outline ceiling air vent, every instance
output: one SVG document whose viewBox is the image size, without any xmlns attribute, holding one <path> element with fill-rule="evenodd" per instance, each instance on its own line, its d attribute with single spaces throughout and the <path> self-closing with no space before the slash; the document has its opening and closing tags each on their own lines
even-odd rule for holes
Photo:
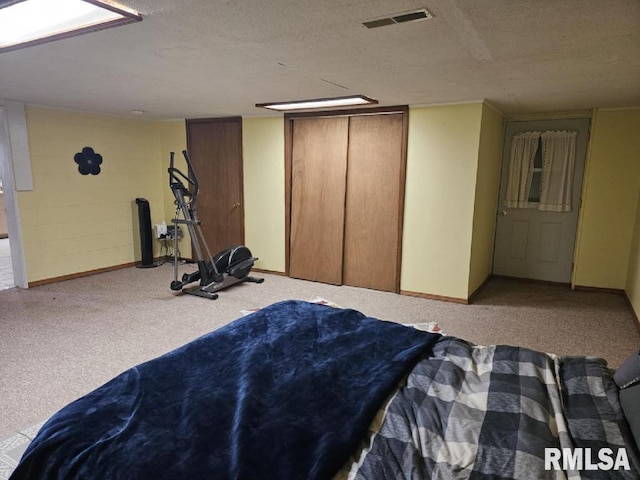
<svg viewBox="0 0 640 480">
<path fill-rule="evenodd" d="M 368 28 L 375 28 L 384 26 L 419 21 L 433 18 L 433 14 L 425 8 L 412 11 L 395 14 L 385 17 L 371 20 L 363 22 L 363 25 Z"/>
</svg>

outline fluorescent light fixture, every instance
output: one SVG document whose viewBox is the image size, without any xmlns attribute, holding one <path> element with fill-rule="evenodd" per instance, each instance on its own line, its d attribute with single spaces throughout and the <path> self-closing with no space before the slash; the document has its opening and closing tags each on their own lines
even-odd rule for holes
<svg viewBox="0 0 640 480">
<path fill-rule="evenodd" d="M 105 0 L 0 0 L 0 52 L 12 50 L 98 30 L 143 20 L 141 16 L 135 11 L 114 2 Z"/>
<path fill-rule="evenodd" d="M 256 107 L 270 109 L 280 111 L 298 110 L 305 109 L 329 108 L 338 107 L 376 104 L 377 100 L 361 95 L 351 95 L 353 96 L 313 99 L 296 101 L 276 102 L 256 104 Z"/>
</svg>

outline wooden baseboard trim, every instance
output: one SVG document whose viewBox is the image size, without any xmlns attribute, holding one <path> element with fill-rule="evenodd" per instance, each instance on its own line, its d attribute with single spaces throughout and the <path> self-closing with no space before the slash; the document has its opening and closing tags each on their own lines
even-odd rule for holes
<svg viewBox="0 0 640 480">
<path fill-rule="evenodd" d="M 28 288 L 44 285 L 75 279 L 107 272 L 114 271 L 135 266 L 141 262 L 128 262 L 128 263 L 81 272 L 66 275 L 28 282 Z M 162 258 L 157 258 L 153 261 L 162 261 Z"/>
<path fill-rule="evenodd" d="M 140 262 L 129 262 L 129 263 L 117 265 L 71 274 L 28 282 L 28 288 L 44 285 L 80 278 L 93 275 L 131 267 L 138 265 Z M 284 276 L 284 273 L 270 270 L 253 268 L 252 272 L 272 274 Z M 165 260 L 168 262 L 172 262 L 174 258 L 170 257 L 164 258 L 159 257 L 154 259 L 154 261 L 159 262 Z M 180 261 L 183 261 L 187 263 L 195 263 L 193 259 L 185 258 L 180 258 Z"/>
<path fill-rule="evenodd" d="M 608 293 L 620 295 L 624 295 L 626 298 L 626 294 L 623 289 L 605 288 L 600 287 L 584 286 L 576 285 L 572 288 L 577 291 L 591 292 Z"/>
<path fill-rule="evenodd" d="M 274 275 L 283 276 L 287 276 L 284 272 L 276 271 L 265 269 L 255 268 L 255 267 L 251 270 L 252 272 L 261 273 Z"/>
<path fill-rule="evenodd" d="M 400 294 L 403 295 L 417 297 L 426 299 L 442 301 L 451 303 L 462 304 L 466 304 L 470 303 L 468 299 L 429 294 L 418 292 L 414 292 L 402 290 L 401 289 Z"/>
</svg>

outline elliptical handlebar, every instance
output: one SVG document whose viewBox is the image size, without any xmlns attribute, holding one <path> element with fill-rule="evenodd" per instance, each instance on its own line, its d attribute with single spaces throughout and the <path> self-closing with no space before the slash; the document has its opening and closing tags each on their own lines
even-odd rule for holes
<svg viewBox="0 0 640 480">
<path fill-rule="evenodd" d="M 188 175 L 186 175 L 180 170 L 174 166 L 174 159 L 175 153 L 170 151 L 170 165 L 168 170 L 169 174 L 169 181 L 170 185 L 177 184 L 179 188 L 185 192 L 190 192 L 185 183 L 180 179 L 184 179 L 193 189 L 190 193 L 190 197 L 189 204 L 195 205 L 199 189 L 199 183 L 187 151 L 183 150 L 182 152 L 188 167 Z"/>
</svg>

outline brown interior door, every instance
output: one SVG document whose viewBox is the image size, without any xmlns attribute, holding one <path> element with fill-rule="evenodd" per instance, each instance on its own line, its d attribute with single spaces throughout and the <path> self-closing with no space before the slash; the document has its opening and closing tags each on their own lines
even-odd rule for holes
<svg viewBox="0 0 640 480">
<path fill-rule="evenodd" d="M 205 239 L 212 254 L 232 245 L 244 244 L 243 174 L 242 165 L 242 124 L 240 116 L 231 118 L 186 120 L 188 151 L 199 182 L 199 194 L 196 207 Z"/>
<path fill-rule="evenodd" d="M 298 278 L 334 284 L 342 284 L 345 190 L 347 161 L 348 117 L 335 117 L 333 118 L 305 118 L 295 119 L 293 123 L 290 240 L 290 276 Z"/>
<path fill-rule="evenodd" d="M 388 114 L 382 115 L 354 116 L 350 117 L 347 178 L 343 284 L 387 291 L 399 291 L 400 256 L 405 173 L 403 153 L 403 114 Z"/>
</svg>

